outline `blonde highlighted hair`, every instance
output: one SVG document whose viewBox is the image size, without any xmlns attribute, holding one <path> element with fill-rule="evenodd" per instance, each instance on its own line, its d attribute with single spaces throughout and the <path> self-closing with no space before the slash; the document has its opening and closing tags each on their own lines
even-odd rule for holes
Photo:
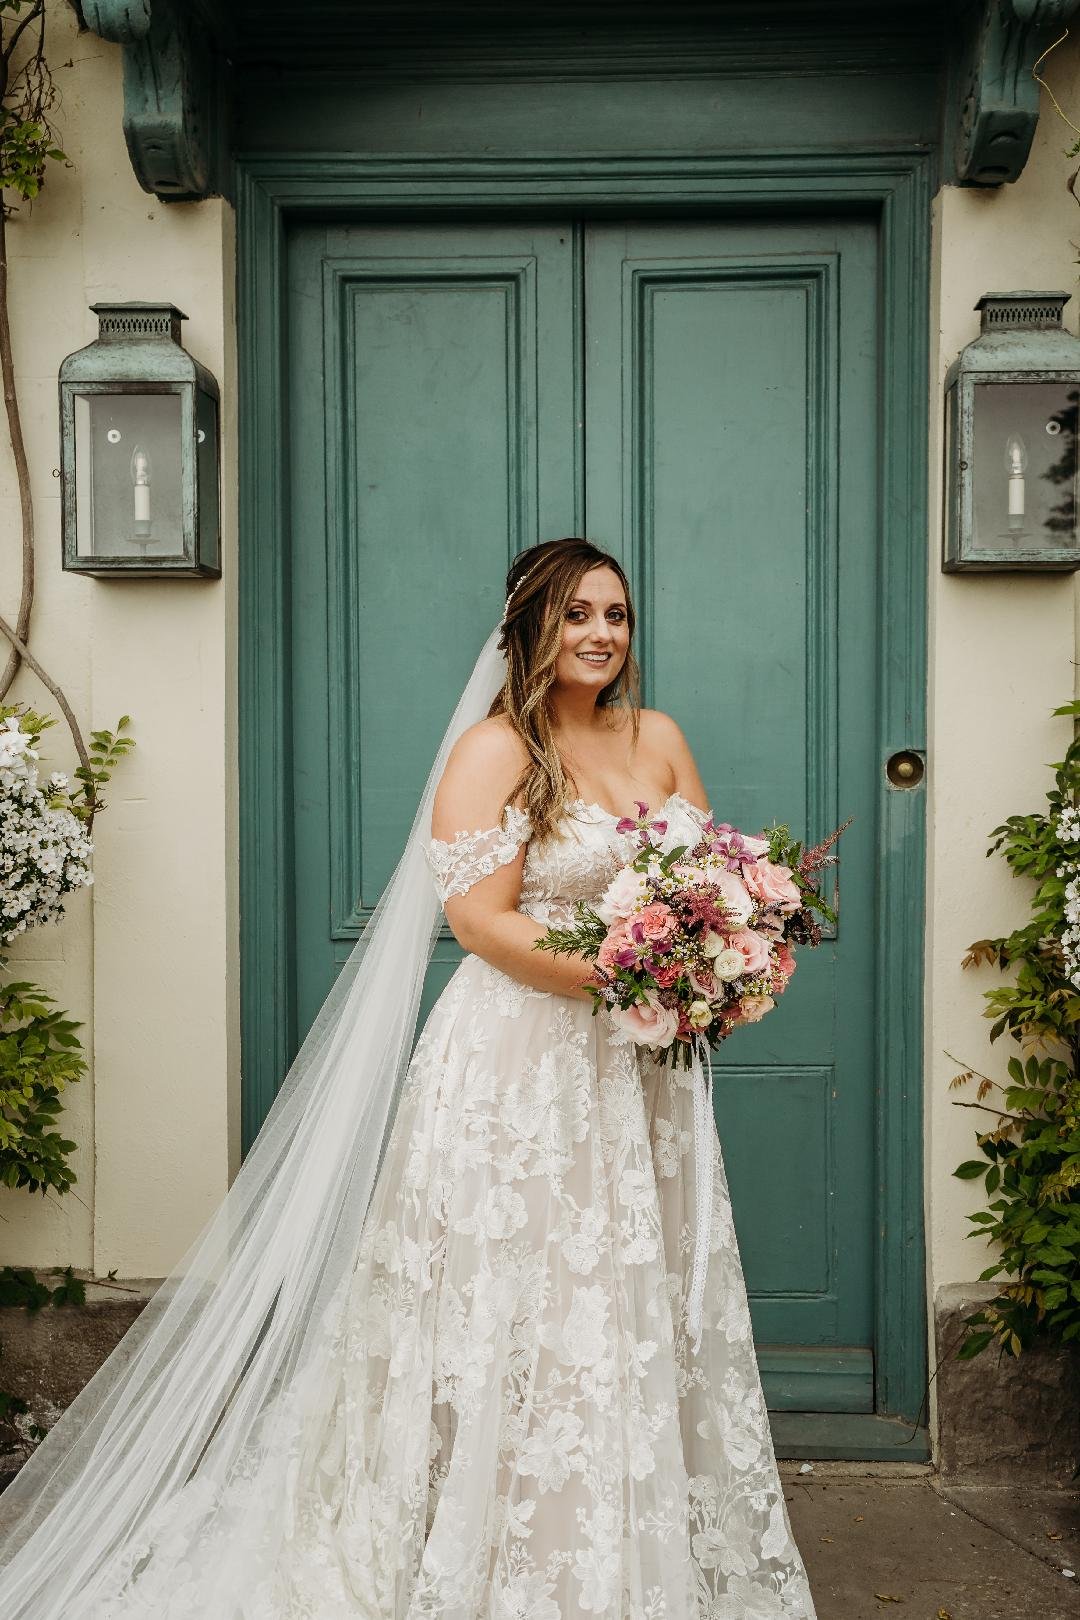
<svg viewBox="0 0 1080 1620">
<path fill-rule="evenodd" d="M 505 683 L 489 708 L 489 716 L 504 715 L 528 751 L 529 761 L 507 799 L 508 804 L 521 798 L 536 838 L 551 832 L 578 785 L 565 766 L 555 745 L 550 699 L 567 610 L 577 595 L 582 577 L 596 567 L 608 567 L 617 575 L 625 592 L 628 628 L 632 639 L 636 620 L 627 578 L 619 561 L 583 538 L 570 537 L 543 542 L 517 555 L 506 579 L 507 601 L 499 647 L 508 662 Z M 625 661 L 616 678 L 599 692 L 596 707 L 608 710 L 614 726 L 616 707 L 629 708 L 634 744 L 638 739 L 640 708 L 640 675 L 631 640 Z"/>
</svg>

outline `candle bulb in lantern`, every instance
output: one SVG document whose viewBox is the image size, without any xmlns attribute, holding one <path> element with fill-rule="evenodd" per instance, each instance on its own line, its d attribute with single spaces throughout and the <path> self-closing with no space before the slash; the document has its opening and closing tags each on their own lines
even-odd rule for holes
<svg viewBox="0 0 1080 1620">
<path fill-rule="evenodd" d="M 1007 442 L 1005 460 L 1008 473 L 1008 526 L 1010 531 L 1019 532 L 1024 528 L 1025 504 L 1025 472 L 1027 464 L 1027 453 L 1023 439 L 1017 434 L 1011 434 Z"/>
<path fill-rule="evenodd" d="M 134 486 L 134 534 L 137 539 L 149 539 L 151 532 L 150 499 L 150 488 L 151 466 L 149 453 L 137 443 L 133 450 L 131 460 L 131 474 Z"/>
</svg>

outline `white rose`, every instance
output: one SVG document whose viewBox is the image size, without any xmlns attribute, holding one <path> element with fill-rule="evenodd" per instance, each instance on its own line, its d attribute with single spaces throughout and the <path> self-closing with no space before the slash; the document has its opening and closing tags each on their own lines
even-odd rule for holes
<svg viewBox="0 0 1080 1620">
<path fill-rule="evenodd" d="M 733 947 L 726 946 L 718 953 L 713 961 L 713 972 L 718 979 L 727 981 L 736 978 L 744 971 L 744 959 L 742 953 Z"/>
<path fill-rule="evenodd" d="M 692 1027 L 699 1030 L 707 1028 L 712 1019 L 712 1010 L 707 1001 L 698 999 L 690 1003 L 687 1009 L 687 1017 Z"/>
</svg>

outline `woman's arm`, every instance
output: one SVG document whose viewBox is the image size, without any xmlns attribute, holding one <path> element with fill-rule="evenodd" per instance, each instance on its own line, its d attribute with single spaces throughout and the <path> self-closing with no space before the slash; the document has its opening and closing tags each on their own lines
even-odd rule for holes
<svg viewBox="0 0 1080 1620">
<path fill-rule="evenodd" d="M 534 942 L 546 932 L 545 926 L 518 911 L 526 845 L 522 846 L 515 859 L 475 883 L 466 893 L 449 897 L 443 904 L 448 923 L 461 946 L 517 980 L 534 988 L 589 1001 L 585 983 L 592 981 L 592 963 L 580 953 L 554 955 L 534 950 Z M 504 801 L 518 779 L 525 764 L 525 751 L 511 729 L 497 719 L 486 719 L 464 732 L 450 753 L 434 799 L 431 833 L 436 838 L 451 841 L 459 832 L 494 828 L 501 824 Z"/>
</svg>

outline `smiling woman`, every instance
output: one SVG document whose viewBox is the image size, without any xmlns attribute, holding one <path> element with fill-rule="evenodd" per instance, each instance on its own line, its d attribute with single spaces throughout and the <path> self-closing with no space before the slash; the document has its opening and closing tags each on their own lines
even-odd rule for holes
<svg viewBox="0 0 1080 1620">
<path fill-rule="evenodd" d="M 618 561 L 581 538 L 548 541 L 519 555 L 508 574 L 503 639 L 509 676 L 487 719 L 468 729 L 453 748 L 433 804 L 432 835 L 449 844 L 462 828 L 499 826 L 505 813 L 525 815 L 535 839 L 554 831 L 567 814 L 594 811 L 618 821 L 637 800 L 660 806 L 678 792 L 691 807 L 707 809 L 704 786 L 680 728 L 667 715 L 639 708 L 638 672 L 631 645 L 635 617 L 628 582 Z M 536 952 L 535 942 L 544 932 L 517 908 L 525 853 L 522 849 L 475 891 L 446 898 L 446 916 L 459 943 L 509 975 L 535 988 L 589 1000 L 590 962 L 572 953 L 554 960 Z"/>
<path fill-rule="evenodd" d="M 719 1141 L 706 1103 L 699 1131 L 696 1092 L 626 1040 L 605 1010 L 593 1017 L 594 960 L 574 950 L 536 952 L 550 928 L 566 928 L 579 900 L 594 905 L 631 852 L 625 809 L 642 799 L 663 810 L 664 850 L 696 843 L 709 815 L 704 787 L 680 728 L 665 714 L 638 708 L 631 594 L 619 563 L 584 540 L 566 538 L 526 551 L 511 568 L 503 631 L 508 677 L 487 718 L 467 729 L 452 750 L 434 796 L 430 858 L 450 927 L 467 954 L 432 1012 L 408 1099 L 416 1116 L 411 1151 L 428 1136 L 423 1117 L 453 1116 L 429 1184 L 454 1188 L 449 1203 L 394 1241 L 438 1246 L 442 1295 L 432 1326 L 436 1367 L 447 1330 L 460 1334 L 460 1372 L 483 1361 L 469 1393 L 451 1379 L 430 1405 L 435 1430 L 452 1437 L 422 1564 L 423 1589 L 449 1609 L 456 1593 L 439 1527 L 482 1548 L 497 1610 L 553 1619 L 584 1611 L 643 1619 L 660 1611 L 679 1620 L 708 1611 L 813 1620 L 815 1611 L 779 1485 Z M 491 1287 L 511 1302 L 508 1332 L 489 1335 Z M 691 1278 L 686 1232 L 698 1230 L 707 1262 Z M 493 1501 L 506 1529 L 491 1546 L 482 1503 Z M 401 1215 L 387 1189 L 380 1218 L 395 1232 Z M 382 1266 L 364 1282 L 381 1297 L 390 1276 Z M 702 1179 L 692 1141 L 713 1175 Z M 735 1426 L 741 1438 L 734 1451 L 723 1443 Z M 405 1141 L 390 1149 L 404 1165 Z"/>
</svg>

